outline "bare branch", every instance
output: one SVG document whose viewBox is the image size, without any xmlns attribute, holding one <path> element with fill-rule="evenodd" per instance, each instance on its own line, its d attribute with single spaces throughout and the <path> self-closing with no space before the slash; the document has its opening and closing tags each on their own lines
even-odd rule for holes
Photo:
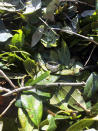
<svg viewBox="0 0 98 131">
<path fill-rule="evenodd" d="M 4 92 L 2 91 L 6 92 L 10 92 L 11 90 L 5 88 L 0 86 L 0 91 L 1 91 Z"/>
<path fill-rule="evenodd" d="M 58 86 L 75 86 L 75 87 L 78 87 L 78 86 L 85 86 L 85 82 L 81 82 L 81 83 L 64 83 L 62 82 L 62 83 L 61 82 L 60 83 L 59 82 L 58 83 L 49 83 L 49 84 L 42 85 L 43 87 L 58 87 Z M 40 85 L 41 86 L 41 85 Z"/>
<path fill-rule="evenodd" d="M 94 50 L 96 47 L 97 46 L 94 46 L 87 60 L 84 65 L 85 66 L 86 66 L 90 59 Z"/>
<path fill-rule="evenodd" d="M 52 30 L 56 30 L 68 33 L 69 34 L 75 35 L 79 37 L 84 38 L 84 39 L 93 43 L 97 46 L 98 46 L 98 42 L 97 42 L 92 39 L 90 39 L 90 38 L 85 36 L 72 31 L 62 29 L 58 28 L 51 28 Z"/>
<path fill-rule="evenodd" d="M 16 100 L 16 98 L 14 98 L 9 104 L 6 108 L 0 115 L 1 118 L 9 109 Z"/>
<path fill-rule="evenodd" d="M 86 107 L 84 107 L 79 103 L 77 102 L 76 104 L 80 107 L 88 114 L 90 113 L 90 110 L 85 108 Z"/>
<path fill-rule="evenodd" d="M 45 88 L 49 87 L 53 87 L 66 86 L 75 86 L 73 87 L 85 86 L 85 82 L 80 82 L 82 83 L 51 83 L 43 85 L 42 85 L 28 86 L 15 89 L 9 92 L 2 95 L 2 96 L 6 96 L 5 97 L 13 95 L 13 93 L 18 93 L 25 90 L 29 90 L 33 88 L 42 88 L 47 87 Z"/>
<path fill-rule="evenodd" d="M 16 87 L 13 83 L 6 75 L 2 70 L 0 70 L 0 74 L 6 79 L 11 86 L 15 89 Z"/>
</svg>

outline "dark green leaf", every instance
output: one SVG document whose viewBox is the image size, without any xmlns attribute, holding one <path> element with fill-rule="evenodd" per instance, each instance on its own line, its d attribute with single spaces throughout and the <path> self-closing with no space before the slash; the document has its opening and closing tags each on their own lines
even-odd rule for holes
<svg viewBox="0 0 98 131">
<path fill-rule="evenodd" d="M 95 115 L 96 114 L 97 116 L 98 112 L 98 103 L 97 103 L 92 107 L 91 112 L 91 113 Z"/>
<path fill-rule="evenodd" d="M 74 124 L 65 131 L 81 131 L 85 128 L 90 126 L 95 122 L 93 121 L 98 121 L 98 116 L 91 118 L 86 118 L 79 121 Z"/>
<path fill-rule="evenodd" d="M 44 33 L 43 38 L 42 36 L 41 42 L 45 47 L 49 48 L 53 47 L 57 47 L 58 44 L 57 43 L 59 38 L 60 37 L 55 34 L 57 33 L 54 33 L 54 32 L 50 30 L 49 32 L 47 29 Z"/>
<path fill-rule="evenodd" d="M 34 33 L 32 37 L 31 47 L 34 47 L 36 44 L 37 46 L 37 44 L 40 40 L 43 34 L 44 28 L 44 26 L 42 24 L 41 27 L 40 25 Z"/>
<path fill-rule="evenodd" d="M 70 53 L 67 45 L 65 41 L 63 39 L 61 42 L 61 49 L 58 50 L 58 54 L 59 60 L 62 64 L 68 66 L 70 61 Z"/>
<path fill-rule="evenodd" d="M 36 71 L 36 65 L 35 61 L 29 58 L 29 57 L 24 61 L 24 65 L 25 69 L 29 75 L 33 78 Z"/>
</svg>

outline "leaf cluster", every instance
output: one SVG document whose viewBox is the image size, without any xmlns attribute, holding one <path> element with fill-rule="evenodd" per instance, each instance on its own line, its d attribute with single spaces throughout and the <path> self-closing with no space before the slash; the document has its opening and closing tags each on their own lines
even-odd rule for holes
<svg viewBox="0 0 98 131">
<path fill-rule="evenodd" d="M 17 83 L 18 87 L 22 88 L 24 86 L 32 86 L 32 89 L 23 91 L 17 95 L 17 99 L 15 103 L 17 110 L 18 126 L 14 125 L 10 128 L 14 128 L 11 130 L 28 131 L 58 131 L 56 130 L 65 131 L 89 131 L 90 128 L 93 128 L 97 131 L 98 129 L 98 125 L 95 123 L 98 123 L 98 95 L 97 97 L 98 89 L 98 57 L 97 53 L 98 49 L 98 29 L 97 25 L 98 11 L 98 2 L 96 1 L 91 4 L 88 0 L 87 3 L 82 0 L 78 2 L 74 1 L 58 0 L 45 0 L 31 0 L 27 1 L 19 0 L 16 1 L 12 0 L 8 1 L 4 0 L 0 2 L 0 64 L 0 68 L 8 75 L 10 79 Z M 10 121 L 6 121 L 6 117 L 2 117 L 4 118 L 0 118 L 0 131 L 2 131 L 4 125 L 4 131 L 8 130 L 5 127 L 6 123 L 13 123 L 13 119 L 9 117 Z M 76 87 L 72 85 L 66 86 L 60 86 L 59 83 L 79 83 L 81 82 L 85 82 L 85 86 L 80 86 Z M 58 83 L 58 87 L 47 87 L 47 85 L 53 83 Z M 38 84 L 39 88 L 35 88 Z M 2 101 L 0 104 L 2 107 Z M 82 9 L 79 7 L 82 6 Z"/>
</svg>

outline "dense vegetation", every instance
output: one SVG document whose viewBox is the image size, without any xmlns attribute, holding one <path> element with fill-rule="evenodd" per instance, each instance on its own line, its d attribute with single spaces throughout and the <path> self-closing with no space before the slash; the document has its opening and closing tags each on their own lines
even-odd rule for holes
<svg viewBox="0 0 98 131">
<path fill-rule="evenodd" d="M 97 131 L 98 129 L 98 61 L 98 2 L 93 0 L 66 0 L 27 0 L 9 0 L 11 1 L 4 0 L 0 0 L 0 114 L 0 131 L 10 131 L 8 130 L 17 131 L 84 131 Z"/>
</svg>

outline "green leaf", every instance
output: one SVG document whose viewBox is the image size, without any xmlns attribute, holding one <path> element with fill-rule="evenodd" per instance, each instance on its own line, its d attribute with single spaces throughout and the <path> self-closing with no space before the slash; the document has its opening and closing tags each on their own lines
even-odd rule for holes
<svg viewBox="0 0 98 131">
<path fill-rule="evenodd" d="M 19 108 L 18 111 L 18 116 L 21 127 L 19 130 L 24 131 L 32 131 L 33 129 L 33 125 L 30 120 L 29 122 L 28 119 L 28 118 L 24 111 L 23 112 L 22 108 Z"/>
<path fill-rule="evenodd" d="M 39 52 L 37 55 L 37 59 L 39 64 L 45 72 L 46 70 L 47 72 L 47 69 L 45 65 L 45 62 L 41 54 Z"/>
<path fill-rule="evenodd" d="M 59 60 L 61 63 L 62 64 L 68 66 L 70 61 L 70 53 L 67 45 L 65 41 L 63 39 L 61 42 L 61 49 L 58 50 L 58 54 Z"/>
<path fill-rule="evenodd" d="M 98 112 L 98 103 L 96 103 L 91 109 L 91 113 L 95 115 L 96 114 L 97 116 Z"/>
<path fill-rule="evenodd" d="M 53 75 L 48 75 L 48 76 L 39 82 L 37 83 L 40 85 L 42 85 L 55 82 L 59 79 L 59 76 Z M 37 77 L 40 77 L 43 73 L 44 75 L 44 71 L 39 71 L 37 75 Z M 49 72 L 50 72 L 50 71 L 49 70 Z"/>
<path fill-rule="evenodd" d="M 51 49 L 50 52 L 50 56 L 49 57 L 50 61 L 53 61 L 58 62 L 59 61 L 58 58 L 58 52 L 55 50 Z"/>
<path fill-rule="evenodd" d="M 85 128 L 90 126 L 96 121 L 98 121 L 98 116 L 91 118 L 86 118 L 79 121 L 74 124 L 65 131 L 81 131 Z"/>
<path fill-rule="evenodd" d="M 0 54 L 0 58 L 2 58 L 2 60 L 8 62 L 10 65 L 10 63 L 13 64 L 13 62 L 17 61 L 15 60 L 23 61 L 21 62 L 25 61 L 21 58 L 23 57 L 18 56 L 14 51 L 12 52 L 7 52 Z"/>
<path fill-rule="evenodd" d="M 13 36 L 11 41 L 13 45 L 19 47 L 17 48 L 21 48 L 23 46 L 24 42 L 24 35 L 22 30 L 20 28 L 19 30 L 15 30 L 17 33 Z"/>
<path fill-rule="evenodd" d="M 64 87 L 58 90 L 60 91 L 56 92 L 50 100 L 50 104 L 54 104 L 52 105 L 59 107 L 61 109 L 70 111 L 71 110 L 67 108 L 68 104 L 73 108 L 79 111 L 83 111 L 83 110 L 79 105 L 79 103 L 82 107 L 86 108 L 85 102 L 79 90 L 74 88 L 75 87 L 67 86 L 65 87 Z"/>
<path fill-rule="evenodd" d="M 91 74 L 88 79 L 87 79 L 85 88 L 84 89 L 84 96 L 87 98 L 91 98 L 98 90 L 98 75 L 94 74 L 96 73 L 91 73 Z"/>
<path fill-rule="evenodd" d="M 60 37 L 55 34 L 57 33 L 54 33 L 54 32 L 50 30 L 46 30 L 44 33 L 43 37 L 41 38 L 41 42 L 46 48 L 57 47 L 58 43 L 57 43 L 59 38 Z"/>
<path fill-rule="evenodd" d="M 33 78 L 36 71 L 36 65 L 35 61 L 29 58 L 29 57 L 24 61 L 24 65 L 25 69 L 29 75 Z"/>
<path fill-rule="evenodd" d="M 55 131 L 55 130 L 57 127 L 55 122 L 55 118 L 51 115 L 48 115 L 49 126 L 47 130 L 48 131 Z"/>
<path fill-rule="evenodd" d="M 54 13 L 56 9 L 59 4 L 59 0 L 52 0 L 48 5 L 46 11 L 46 15 L 45 13 L 44 17 L 51 21 L 54 21 Z"/>
<path fill-rule="evenodd" d="M 38 77 L 34 79 L 36 80 L 29 79 L 26 83 L 26 86 L 30 86 L 28 85 L 33 86 L 35 84 L 37 84 L 41 81 L 48 77 L 50 75 L 50 71 L 46 71 L 48 72 L 45 72 Z"/>
<path fill-rule="evenodd" d="M 42 101 L 37 97 L 32 96 L 34 95 L 21 95 L 21 99 L 23 108 L 27 111 L 29 117 L 34 124 L 38 127 L 40 123 L 42 116 L 43 110 L 43 106 Z"/>
<path fill-rule="evenodd" d="M 36 94 L 41 97 L 45 98 L 46 101 L 48 97 L 49 99 L 51 96 L 51 94 L 42 90 L 36 89 L 30 89 L 32 90 L 24 91 L 24 93 L 31 93 Z M 17 102 L 17 104 L 18 104 L 18 103 Z"/>
<path fill-rule="evenodd" d="M 48 115 L 48 118 L 47 118 L 49 122 L 48 128 L 47 131 L 55 131 L 55 130 L 57 127 L 55 122 L 55 118 L 51 115 Z"/>
<path fill-rule="evenodd" d="M 40 25 L 36 30 L 33 35 L 32 38 L 31 47 L 33 47 L 37 45 L 37 44 L 40 40 L 43 34 L 44 29 L 44 25 Z"/>
<path fill-rule="evenodd" d="M 15 102 L 15 106 L 19 108 L 23 107 L 22 106 L 22 103 L 20 99 L 19 99 Z"/>
<path fill-rule="evenodd" d="M 70 118 L 70 116 L 60 115 L 55 115 L 55 120 L 65 120 Z"/>
<path fill-rule="evenodd" d="M 55 130 L 57 127 L 55 121 L 55 117 L 51 116 L 53 115 L 48 115 L 47 119 L 43 121 L 42 121 L 40 126 L 42 130 L 49 131 L 55 131 Z"/>
</svg>

